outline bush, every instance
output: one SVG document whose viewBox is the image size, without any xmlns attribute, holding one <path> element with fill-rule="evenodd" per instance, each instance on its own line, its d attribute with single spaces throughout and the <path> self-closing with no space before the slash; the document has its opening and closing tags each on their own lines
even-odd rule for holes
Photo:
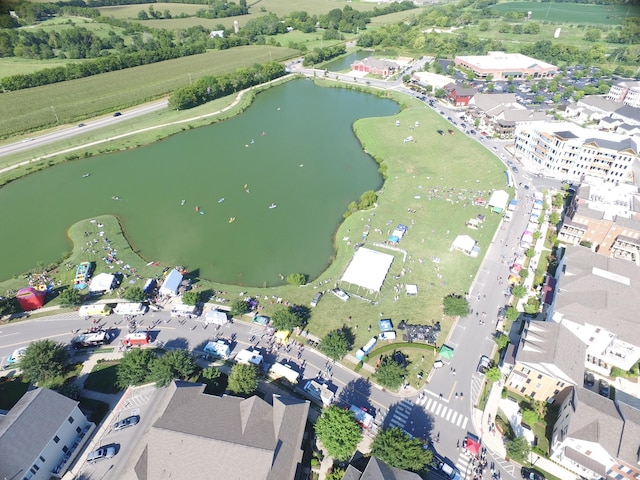
<svg viewBox="0 0 640 480">
<path fill-rule="evenodd" d="M 307 280 L 307 276 L 301 273 L 293 273 L 287 276 L 287 282 L 292 285 L 294 285 L 301 286 L 306 284 Z"/>
</svg>

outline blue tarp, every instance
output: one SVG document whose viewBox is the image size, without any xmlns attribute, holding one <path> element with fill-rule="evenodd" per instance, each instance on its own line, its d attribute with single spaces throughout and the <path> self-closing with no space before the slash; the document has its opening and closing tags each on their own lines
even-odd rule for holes
<svg viewBox="0 0 640 480">
<path fill-rule="evenodd" d="M 393 327 L 391 319 L 381 319 L 383 320 L 379 320 L 379 327 L 381 332 L 393 331 Z"/>
<path fill-rule="evenodd" d="M 156 280 L 150 278 L 149 280 L 148 278 L 144 286 L 143 291 L 145 294 L 149 294 L 153 289 L 156 285 Z"/>
</svg>

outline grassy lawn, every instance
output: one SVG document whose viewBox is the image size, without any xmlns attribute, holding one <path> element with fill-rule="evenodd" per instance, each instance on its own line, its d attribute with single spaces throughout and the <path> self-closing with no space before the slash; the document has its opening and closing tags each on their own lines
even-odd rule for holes
<svg viewBox="0 0 640 480">
<path fill-rule="evenodd" d="M 582 23 L 609 25 L 621 24 L 624 19 L 631 13 L 633 13 L 631 5 L 627 6 L 623 5 L 594 5 L 579 3 L 548 3 L 526 2 L 504 2 L 489 7 L 503 14 L 511 11 L 522 12 L 532 11 L 532 20 L 539 21 Z"/>
<path fill-rule="evenodd" d="M 116 372 L 118 363 L 120 362 L 115 361 L 111 362 L 102 362 L 97 364 L 84 382 L 84 389 L 110 394 L 116 393 L 120 391 L 115 385 L 117 378 Z"/>
<path fill-rule="evenodd" d="M 100 401 L 91 399 L 84 397 L 80 397 L 79 404 L 80 409 L 85 415 L 91 421 L 97 425 L 99 425 L 106 416 L 109 411 L 109 406 L 107 403 Z"/>
<path fill-rule="evenodd" d="M 159 2 L 158 3 L 122 5 L 103 7 L 98 8 L 102 16 L 110 16 L 119 19 L 137 19 L 140 11 L 148 12 L 149 6 L 153 6 L 154 10 L 163 14 L 164 11 L 168 10 L 174 18 L 180 14 L 195 15 L 198 10 L 206 9 L 208 5 L 198 4 L 191 4 Z"/>
<path fill-rule="evenodd" d="M 0 381 L 0 410 L 10 410 L 28 390 L 30 383 L 22 380 L 22 377 L 18 376 L 9 379 Z"/>
<path fill-rule="evenodd" d="M 271 46 L 248 46 L 227 50 L 210 52 L 102 74 L 75 80 L 6 93 L 0 96 L 0 111 L 4 112 L 0 119 L 0 132 L 5 137 L 32 130 L 44 128 L 56 124 L 56 113 L 61 124 L 70 123 L 80 119 L 118 110 L 169 94 L 173 90 L 206 75 L 219 75 L 258 63 L 265 63 L 270 57 L 276 62 L 296 55 L 296 50 Z"/>
<path fill-rule="evenodd" d="M 557 407 L 552 406 L 545 404 L 543 408 L 544 410 L 544 418 L 539 418 L 538 422 L 530 426 L 537 440 L 536 452 L 548 457 L 550 447 L 549 440 L 552 434 L 553 426 L 557 420 Z M 507 395 L 510 397 L 516 399 L 521 409 L 538 410 L 531 402 L 531 399 L 522 396 L 514 392 L 509 390 Z"/>
</svg>

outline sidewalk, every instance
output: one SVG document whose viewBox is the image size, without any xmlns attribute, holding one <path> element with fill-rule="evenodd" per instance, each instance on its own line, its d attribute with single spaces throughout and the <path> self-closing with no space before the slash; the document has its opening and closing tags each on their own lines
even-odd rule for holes
<svg viewBox="0 0 640 480">
<path fill-rule="evenodd" d="M 474 409 L 472 419 L 474 427 L 482 442 L 483 446 L 500 458 L 506 458 L 505 438 L 495 429 L 493 434 L 488 432 L 489 417 L 493 423 L 495 420 L 501 398 L 502 386 L 502 382 L 496 382 L 492 385 L 484 412 L 478 409 Z M 551 461 L 532 452 L 530 455 L 530 461 L 531 465 L 553 475 L 562 480 L 572 480 L 577 478 L 576 474 Z M 518 477 L 518 473 L 514 476 Z"/>
</svg>

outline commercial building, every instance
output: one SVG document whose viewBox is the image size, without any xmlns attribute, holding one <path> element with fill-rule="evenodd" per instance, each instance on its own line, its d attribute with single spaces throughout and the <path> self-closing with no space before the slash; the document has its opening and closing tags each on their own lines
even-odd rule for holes
<svg viewBox="0 0 640 480">
<path fill-rule="evenodd" d="M 481 56 L 456 56 L 454 62 L 456 66 L 465 68 L 471 70 L 477 79 L 486 79 L 490 75 L 496 80 L 505 80 L 511 78 L 515 80 L 523 80 L 530 77 L 534 79 L 551 78 L 555 76 L 558 71 L 558 67 L 536 59 L 517 53 L 507 53 L 498 51 L 494 51 Z"/>
<path fill-rule="evenodd" d="M 477 89 L 471 88 L 465 88 L 455 84 L 456 83 L 450 83 L 444 86 L 445 96 L 450 103 L 455 106 L 467 106 L 474 95 L 478 93 Z"/>
<path fill-rule="evenodd" d="M 579 181 L 587 175 L 602 179 L 609 182 L 620 183 L 631 181 L 633 177 L 632 168 L 638 157 L 640 139 L 617 134 L 586 129 L 567 122 L 523 122 L 517 124 L 515 131 L 514 146 L 514 155 L 524 163 L 550 177 Z"/>
<path fill-rule="evenodd" d="M 140 480 L 167 478 L 176 480 L 200 478 L 218 478 L 264 480 L 294 480 L 302 458 L 301 446 L 310 402 L 274 395 L 270 404 L 256 396 L 245 399 L 231 396 L 220 397 L 203 393 L 205 385 L 179 381 L 175 381 L 168 387 L 162 400 L 158 418 L 141 441 L 143 447 L 135 467 L 136 478 Z"/>
<path fill-rule="evenodd" d="M 633 107 L 640 107 L 640 81 L 633 81 L 628 80 L 619 82 L 611 87 L 607 95 L 607 98 L 615 102 L 624 104 Z"/>
<path fill-rule="evenodd" d="M 469 100 L 466 116 L 471 124 L 478 120 L 478 129 L 493 134 L 497 134 L 503 138 L 509 138 L 513 137 L 517 123 L 522 122 L 541 120 L 546 120 L 546 113 L 543 111 L 536 111 L 528 109 L 517 101 L 516 94 L 511 93 L 501 94 L 486 94 L 478 93 Z"/>
<path fill-rule="evenodd" d="M 352 71 L 363 72 L 369 74 L 382 76 L 382 78 L 386 78 L 396 73 L 400 67 L 398 63 L 391 61 L 372 57 L 368 57 L 362 60 L 356 60 L 351 66 Z"/>
<path fill-rule="evenodd" d="M 27 392 L 5 416 L 0 416 L 0 478 L 13 479 L 48 480 L 52 478 L 61 478 L 89 438 L 88 434 L 95 426 L 80 410 L 77 402 L 49 389 L 39 388 Z"/>
<path fill-rule="evenodd" d="M 581 185 L 573 197 L 567 209 L 563 223 L 558 234 L 559 241 L 572 245 L 583 243 L 589 246 L 598 254 L 629 261 L 640 266 L 640 193 L 635 185 L 625 184 L 614 184 L 587 178 L 587 183 Z"/>
</svg>

